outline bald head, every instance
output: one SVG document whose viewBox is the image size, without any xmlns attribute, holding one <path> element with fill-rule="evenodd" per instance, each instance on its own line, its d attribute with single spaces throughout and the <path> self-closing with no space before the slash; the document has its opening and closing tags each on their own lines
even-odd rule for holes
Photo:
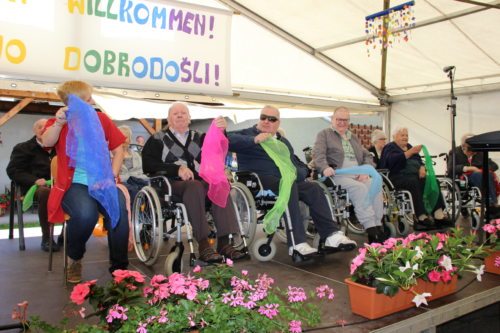
<svg viewBox="0 0 500 333">
<path fill-rule="evenodd" d="M 43 118 L 38 120 L 33 124 L 33 129 L 32 127 L 33 132 L 39 141 L 41 141 L 41 138 L 43 130 L 47 121 L 47 119 Z"/>
<path fill-rule="evenodd" d="M 261 132 L 265 133 L 269 133 L 275 135 L 280 125 L 280 114 L 279 110 L 275 107 L 268 105 L 261 110 L 260 119 L 257 125 L 257 129 Z"/>
</svg>

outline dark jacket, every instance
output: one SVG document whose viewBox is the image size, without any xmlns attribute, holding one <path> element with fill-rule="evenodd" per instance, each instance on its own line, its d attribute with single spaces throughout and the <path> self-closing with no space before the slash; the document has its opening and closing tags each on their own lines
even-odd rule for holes
<svg viewBox="0 0 500 333">
<path fill-rule="evenodd" d="M 274 162 L 259 144 L 254 143 L 254 138 L 260 133 L 255 124 L 253 127 L 228 133 L 229 143 L 229 150 L 233 152 L 237 153 L 238 167 L 238 171 L 250 171 L 255 172 L 260 175 L 269 175 L 281 178 L 280 171 Z M 276 138 L 286 144 L 290 152 L 290 158 L 297 170 L 297 177 L 296 181 L 303 181 L 309 174 L 309 170 L 306 165 L 295 156 L 293 149 L 289 141 L 278 133 Z"/>
<path fill-rule="evenodd" d="M 456 158 L 455 156 L 456 175 L 460 177 L 463 173 L 464 166 L 474 166 L 481 169 L 483 168 L 483 152 L 478 152 L 474 154 L 470 163 L 469 162 L 467 157 L 460 146 L 455 148 Z M 452 169 L 452 160 L 451 151 L 450 151 L 447 158 L 447 172 L 451 177 Z M 498 170 L 498 165 L 490 159 L 488 161 L 490 171 L 494 171 Z"/>
<path fill-rule="evenodd" d="M 6 170 L 10 179 L 16 182 L 20 186 L 23 193 L 26 193 L 29 188 L 33 185 L 37 179 L 43 178 L 49 180 L 51 176 L 50 173 L 50 163 L 51 157 L 55 154 L 54 150 L 48 151 L 41 147 L 37 142 L 35 135 L 30 140 L 17 144 L 12 151 L 9 163 Z"/>
<path fill-rule="evenodd" d="M 373 162 L 375 163 L 377 169 L 380 169 L 380 157 L 379 157 L 376 149 L 375 146 L 372 146 L 368 148 L 368 150 L 371 154 L 373 158 Z"/>
<path fill-rule="evenodd" d="M 407 159 L 404 154 L 404 152 L 395 142 L 391 142 L 384 147 L 380 159 L 380 168 L 384 169 L 388 169 L 392 176 L 397 174 L 406 167 Z M 407 160 L 413 160 L 417 161 L 420 165 L 424 165 L 419 154 L 414 154 Z M 408 149 L 412 149 L 412 145 L 408 144 Z"/>
<path fill-rule="evenodd" d="M 201 134 L 193 130 L 189 130 L 188 138 L 185 145 L 178 141 L 169 129 L 162 131 L 156 133 L 147 140 L 141 152 L 142 160 L 143 173 L 151 175 L 162 171 L 167 173 L 167 177 L 173 178 L 178 177 L 178 171 L 181 164 L 185 164 L 193 172 L 196 179 L 200 179 L 198 173 L 201 160 L 201 149 L 206 134 Z"/>
</svg>

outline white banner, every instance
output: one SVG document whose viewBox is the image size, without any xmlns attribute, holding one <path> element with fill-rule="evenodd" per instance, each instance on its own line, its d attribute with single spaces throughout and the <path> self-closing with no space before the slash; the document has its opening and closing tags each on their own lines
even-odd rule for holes
<svg viewBox="0 0 500 333">
<path fill-rule="evenodd" d="M 74 79 L 84 80 L 99 86 L 170 92 L 221 94 L 231 94 L 230 69 L 230 46 L 231 12 L 172 1 L 108 0 L 0 0 L 0 77 L 56 82 Z"/>
</svg>

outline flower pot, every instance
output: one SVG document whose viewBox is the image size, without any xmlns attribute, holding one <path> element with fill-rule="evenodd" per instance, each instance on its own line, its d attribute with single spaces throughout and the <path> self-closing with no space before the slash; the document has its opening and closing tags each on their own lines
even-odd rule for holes
<svg viewBox="0 0 500 333">
<path fill-rule="evenodd" d="M 344 280 L 348 286 L 352 312 L 369 319 L 375 319 L 407 309 L 416 306 L 412 301 L 415 295 L 412 291 L 400 289 L 397 294 L 392 297 L 387 296 L 383 294 L 377 294 L 375 288 L 356 283 L 349 278 Z M 429 292 L 433 295 L 426 300 L 431 300 L 448 295 L 456 291 L 457 277 L 453 276 L 452 280 L 446 284 L 442 282 L 437 283 L 427 282 L 423 280 L 418 280 L 417 284 L 413 289 L 418 293 Z"/>
<path fill-rule="evenodd" d="M 499 257 L 500 257 L 500 251 L 492 251 L 489 256 L 484 259 L 485 269 L 485 271 L 491 273 L 495 274 L 500 275 L 500 267 L 496 267 L 495 264 L 495 259 Z"/>
</svg>

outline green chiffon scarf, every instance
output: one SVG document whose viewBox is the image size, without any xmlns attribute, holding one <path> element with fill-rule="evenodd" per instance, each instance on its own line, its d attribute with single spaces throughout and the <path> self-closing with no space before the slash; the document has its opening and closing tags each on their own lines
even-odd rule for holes
<svg viewBox="0 0 500 333">
<path fill-rule="evenodd" d="M 279 224 L 281 217 L 287 208 L 292 186 L 296 178 L 296 169 L 290 158 L 290 152 L 286 144 L 274 138 L 272 138 L 260 143 L 260 145 L 277 166 L 281 175 L 279 186 L 279 194 L 277 200 L 272 209 L 268 211 L 264 218 L 264 233 L 271 234 L 275 232 Z"/>
<path fill-rule="evenodd" d="M 426 146 L 422 144 L 422 149 L 424 154 L 425 160 L 425 167 L 427 171 L 425 182 L 423 197 L 424 207 L 428 214 L 432 213 L 437 202 L 439 193 L 439 189 L 431 157 Z"/>
<path fill-rule="evenodd" d="M 36 184 L 31 187 L 30 188 L 24 197 L 22 204 L 22 208 L 23 212 L 25 212 L 31 207 L 33 203 L 34 195 L 38 187 Z M 52 180 L 47 180 L 46 182 L 46 186 L 51 186 L 52 184 Z"/>
</svg>

